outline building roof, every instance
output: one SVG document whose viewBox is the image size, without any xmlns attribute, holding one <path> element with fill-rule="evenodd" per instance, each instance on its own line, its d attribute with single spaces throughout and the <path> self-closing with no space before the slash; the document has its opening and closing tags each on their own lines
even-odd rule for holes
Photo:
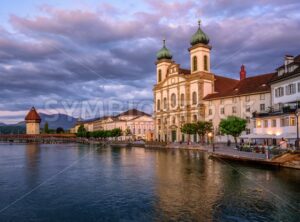
<svg viewBox="0 0 300 222">
<path fill-rule="evenodd" d="M 219 76 L 215 76 L 215 91 L 217 92 L 208 95 L 203 99 L 208 100 L 217 99 L 225 97 L 230 97 L 250 94 L 263 92 L 270 91 L 270 82 L 274 77 L 277 73 L 267 73 L 269 74 L 264 74 L 246 78 L 241 80 L 236 80 Z"/>
<path fill-rule="evenodd" d="M 25 121 L 32 121 L 41 122 L 41 119 L 35 108 L 36 107 L 32 107 L 30 111 L 28 113 L 25 118 Z"/>
<path fill-rule="evenodd" d="M 117 117 L 124 116 L 130 116 L 128 115 L 133 116 L 141 116 L 145 115 L 147 116 L 151 116 L 151 115 L 144 112 L 140 111 L 136 109 L 131 109 L 129 110 L 119 114 L 118 116 L 117 114 Z"/>
</svg>

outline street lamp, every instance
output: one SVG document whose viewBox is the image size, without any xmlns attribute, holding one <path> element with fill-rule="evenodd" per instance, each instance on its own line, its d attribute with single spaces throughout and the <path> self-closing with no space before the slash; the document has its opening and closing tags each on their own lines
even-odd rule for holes
<svg viewBox="0 0 300 222">
<path fill-rule="evenodd" d="M 214 153 L 215 149 L 213 138 L 213 134 L 214 133 L 210 132 L 208 134 L 209 139 L 212 143 L 212 150 Z"/>
<path fill-rule="evenodd" d="M 300 110 L 299 108 L 295 111 L 296 121 L 297 134 L 297 138 L 295 142 L 295 146 L 296 150 L 299 150 L 300 145 L 299 142 L 300 142 L 299 139 L 299 121 L 298 119 L 300 114 Z"/>
</svg>

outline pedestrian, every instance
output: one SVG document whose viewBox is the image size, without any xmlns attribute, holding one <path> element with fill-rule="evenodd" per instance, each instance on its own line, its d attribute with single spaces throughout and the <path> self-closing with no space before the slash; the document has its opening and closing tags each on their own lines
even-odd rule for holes
<svg viewBox="0 0 300 222">
<path fill-rule="evenodd" d="M 287 149 L 287 142 L 283 137 L 279 143 L 281 149 Z"/>
</svg>

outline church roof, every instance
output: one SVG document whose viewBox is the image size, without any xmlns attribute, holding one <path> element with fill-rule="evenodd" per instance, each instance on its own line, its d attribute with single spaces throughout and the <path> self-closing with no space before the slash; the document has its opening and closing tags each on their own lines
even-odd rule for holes
<svg viewBox="0 0 300 222">
<path fill-rule="evenodd" d="M 256 93 L 260 93 L 270 91 L 270 82 L 274 77 L 277 73 L 267 73 L 269 74 L 264 74 L 246 78 L 241 80 L 236 80 L 224 77 L 219 76 L 215 76 L 215 93 L 209 94 L 205 97 L 204 96 L 204 100 L 209 100 L 218 99 L 222 98 L 227 97 L 239 96 L 244 95 Z"/>
<path fill-rule="evenodd" d="M 30 111 L 28 113 L 25 118 L 26 121 L 34 121 L 41 122 L 41 119 L 35 108 L 36 107 L 32 107 Z"/>
</svg>

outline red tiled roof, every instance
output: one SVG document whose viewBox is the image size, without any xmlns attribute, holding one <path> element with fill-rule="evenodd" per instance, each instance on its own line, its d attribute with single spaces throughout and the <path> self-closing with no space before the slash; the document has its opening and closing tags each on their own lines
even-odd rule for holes
<svg viewBox="0 0 300 222">
<path fill-rule="evenodd" d="M 180 67 L 179 72 L 179 74 L 182 74 L 186 75 L 191 74 L 191 71 L 187 69 L 181 69 Z"/>
<path fill-rule="evenodd" d="M 28 113 L 25 118 L 26 121 L 34 121 L 41 122 L 41 119 L 39 115 L 34 107 L 32 107 L 30 111 Z"/>
<path fill-rule="evenodd" d="M 275 73 L 270 73 L 268 74 L 264 74 L 246 78 L 242 80 L 235 80 L 219 76 L 215 76 L 216 78 L 215 85 L 215 89 L 216 93 L 213 93 L 208 95 L 203 99 L 207 100 L 216 99 L 225 97 L 229 97 L 256 93 L 270 91 L 270 84 L 269 84 L 272 79 L 277 74 Z"/>
</svg>

